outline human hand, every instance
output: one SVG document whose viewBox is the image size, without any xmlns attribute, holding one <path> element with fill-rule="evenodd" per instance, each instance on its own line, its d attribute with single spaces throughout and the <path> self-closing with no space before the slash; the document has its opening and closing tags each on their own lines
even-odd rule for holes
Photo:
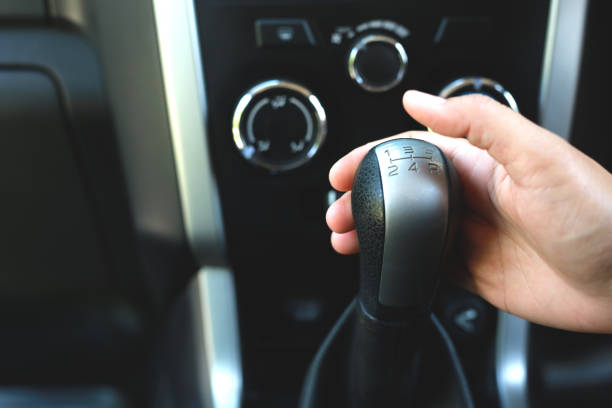
<svg viewBox="0 0 612 408">
<path fill-rule="evenodd" d="M 470 95 L 446 100 L 416 91 L 408 91 L 403 98 L 404 107 L 411 116 L 434 132 L 411 131 L 397 136 L 422 139 L 440 147 L 455 165 L 462 183 L 466 208 L 462 217 L 458 238 L 466 272 L 459 275 L 461 283 L 500 309 L 537 323 L 570 330 L 598 332 L 612 332 L 612 174 L 562 139 L 486 96 Z M 350 192 L 357 167 L 369 149 L 382 141 L 378 141 L 357 148 L 338 161 L 330 171 L 330 183 L 336 190 L 347 192 L 329 208 L 326 216 L 327 222 L 332 231 L 331 242 L 335 250 L 345 255 L 359 252 L 357 237 L 351 212 Z"/>
</svg>

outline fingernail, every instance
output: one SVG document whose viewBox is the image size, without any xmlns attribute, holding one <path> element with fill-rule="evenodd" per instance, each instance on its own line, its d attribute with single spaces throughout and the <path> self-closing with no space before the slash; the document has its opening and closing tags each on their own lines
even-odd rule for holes
<svg viewBox="0 0 612 408">
<path fill-rule="evenodd" d="M 438 106 L 444 104 L 446 101 L 446 99 L 437 96 L 422 92 L 414 90 L 408 90 L 404 95 L 404 103 L 406 104 L 424 106 Z"/>
</svg>

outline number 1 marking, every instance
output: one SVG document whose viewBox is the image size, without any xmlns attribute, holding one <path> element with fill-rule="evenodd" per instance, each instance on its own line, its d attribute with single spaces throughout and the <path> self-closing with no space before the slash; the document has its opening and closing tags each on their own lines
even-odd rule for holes
<svg viewBox="0 0 612 408">
<path fill-rule="evenodd" d="M 392 163 L 393 161 L 392 157 L 391 159 L 391 154 L 389 149 L 387 149 L 384 151 L 387 155 L 389 160 L 389 163 Z"/>
</svg>

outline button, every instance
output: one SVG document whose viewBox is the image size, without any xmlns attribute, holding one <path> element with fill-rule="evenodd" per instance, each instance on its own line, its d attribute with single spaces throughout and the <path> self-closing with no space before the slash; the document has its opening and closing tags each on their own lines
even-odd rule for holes
<svg viewBox="0 0 612 408">
<path fill-rule="evenodd" d="M 447 300 L 447 304 L 444 307 L 444 318 L 446 325 L 449 329 L 454 337 L 465 339 L 480 336 L 485 330 L 489 322 L 487 308 L 483 301 L 470 294 L 470 295 L 452 298 Z"/>
<path fill-rule="evenodd" d="M 302 19 L 260 19 L 255 22 L 255 26 L 257 46 L 262 47 L 293 46 L 314 46 L 315 42 L 313 34 L 308 22 Z"/>
<path fill-rule="evenodd" d="M 483 42 L 490 38 L 491 28 L 489 19 L 485 17 L 444 17 L 442 20 L 434 38 L 434 43 L 446 45 L 449 44 L 466 44 Z"/>
<path fill-rule="evenodd" d="M 453 319 L 454 324 L 465 332 L 468 333 L 472 333 L 476 332 L 476 323 L 480 317 L 477 309 L 471 307 L 467 307 L 469 308 L 459 310 L 455 315 Z"/>
</svg>

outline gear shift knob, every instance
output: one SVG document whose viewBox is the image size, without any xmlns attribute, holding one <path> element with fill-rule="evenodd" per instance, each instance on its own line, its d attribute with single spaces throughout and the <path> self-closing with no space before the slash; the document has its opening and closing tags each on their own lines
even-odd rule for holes
<svg viewBox="0 0 612 408">
<path fill-rule="evenodd" d="M 314 401 L 326 401 L 321 406 L 349 406 L 353 408 L 424 406 L 420 386 L 430 370 L 421 371 L 430 350 L 428 340 L 432 333 L 430 308 L 452 236 L 460 189 L 456 172 L 448 158 L 434 145 L 418 139 L 395 139 L 377 145 L 368 152 L 356 172 L 352 190 L 352 210 L 359 241 L 361 262 L 360 289 L 356 303 L 352 303 L 329 334 L 314 360 L 305 383 L 303 407 L 312 407 Z M 316 374 L 332 369 L 334 374 L 316 382 Z M 339 374 L 347 369 L 347 382 L 339 381 Z M 345 390 L 344 396 L 337 396 L 336 388 Z M 341 358 L 348 351 L 348 362 Z"/>
<path fill-rule="evenodd" d="M 457 200 L 459 188 L 456 172 L 449 159 L 435 146 L 419 139 L 394 139 L 380 144 L 371 149 L 358 168 L 352 190 L 352 209 L 360 247 L 360 261 L 361 269 L 359 298 L 363 309 L 374 318 L 387 321 L 404 320 L 412 316 L 428 313 L 437 285 L 440 267 L 450 239 L 453 215 L 456 209 L 452 203 Z"/>
</svg>

